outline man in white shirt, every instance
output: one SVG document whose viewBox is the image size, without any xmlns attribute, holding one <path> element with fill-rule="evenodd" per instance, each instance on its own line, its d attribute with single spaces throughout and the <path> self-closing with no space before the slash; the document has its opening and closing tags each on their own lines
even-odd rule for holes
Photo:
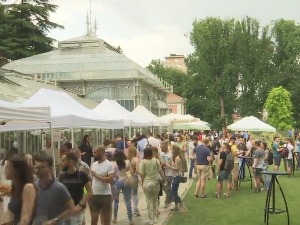
<svg viewBox="0 0 300 225">
<path fill-rule="evenodd" d="M 160 145 L 160 141 L 158 139 L 154 138 L 152 133 L 150 132 L 148 132 L 148 140 L 149 144 L 153 147 L 156 147 L 159 151 L 160 152 L 161 150 Z"/>
<path fill-rule="evenodd" d="M 112 163 L 106 159 L 105 154 L 105 146 L 99 146 L 93 151 L 94 157 L 99 160 L 93 163 L 91 167 L 91 174 L 93 178 L 92 184 L 93 194 L 94 194 L 89 203 L 91 215 L 91 225 L 97 225 L 99 216 L 100 214 L 102 225 L 111 225 L 112 209 L 112 195 L 110 183 L 113 181 L 114 175 L 114 168 Z"/>
</svg>

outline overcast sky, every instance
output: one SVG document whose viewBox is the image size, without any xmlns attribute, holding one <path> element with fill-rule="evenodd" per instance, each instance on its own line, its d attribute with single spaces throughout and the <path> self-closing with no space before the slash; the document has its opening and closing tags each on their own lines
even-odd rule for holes
<svg viewBox="0 0 300 225">
<path fill-rule="evenodd" d="M 115 46 L 120 45 L 126 55 L 141 65 L 144 66 L 148 65 L 151 59 L 162 59 L 171 53 L 182 54 L 187 54 L 193 51 L 188 38 L 184 36 L 192 30 L 192 23 L 195 18 L 200 19 L 210 16 L 217 16 L 223 18 L 227 18 L 231 17 L 240 19 L 246 16 L 254 17 L 260 20 L 263 25 L 280 18 L 293 19 L 300 23 L 300 0 L 150 0 L 92 0 L 92 19 L 97 19 L 98 27 L 97 35 L 109 43 Z M 81 36 L 86 33 L 86 15 L 89 8 L 89 0 L 52 0 L 55 4 L 59 5 L 57 12 L 51 16 L 52 20 L 64 26 L 66 29 L 58 30 L 52 30 L 50 36 L 60 41 L 74 37 Z"/>
</svg>

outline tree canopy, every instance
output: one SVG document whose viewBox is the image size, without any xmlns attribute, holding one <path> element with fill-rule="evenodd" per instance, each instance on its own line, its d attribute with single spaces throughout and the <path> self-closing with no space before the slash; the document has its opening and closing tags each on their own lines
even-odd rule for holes
<svg viewBox="0 0 300 225">
<path fill-rule="evenodd" d="M 280 86 L 281 87 L 273 88 L 269 94 L 265 104 L 265 109 L 267 110 L 268 116 L 268 122 L 272 125 L 278 130 L 284 131 L 292 128 L 295 122 L 292 116 L 293 114 L 293 106 L 291 100 L 291 95 L 289 91 Z"/>
<path fill-rule="evenodd" d="M 49 20 L 50 14 L 56 11 L 57 5 L 51 3 L 51 0 L 23 0 L 18 4 L 1 4 L 5 0 L 0 0 L 0 15 L 1 20 L 0 29 L 0 53 L 2 57 L 8 60 L 14 60 L 38 54 L 49 51 L 53 49 L 52 45 L 55 40 L 47 36 L 49 30 L 56 28 L 61 28 L 63 27 Z"/>
<path fill-rule="evenodd" d="M 164 63 L 161 60 L 157 59 L 156 60 L 152 60 L 150 64 L 146 67 L 154 74 L 155 74 L 161 78 L 166 81 L 173 86 L 174 92 L 176 94 L 180 96 L 183 96 L 185 85 L 184 85 L 187 78 L 187 75 L 179 70 L 177 69 L 165 67 Z"/>
<path fill-rule="evenodd" d="M 211 123 L 213 127 L 220 128 L 230 122 L 233 113 L 238 113 L 241 117 L 253 115 L 262 118 L 265 104 L 268 94 L 273 88 L 281 86 L 290 92 L 292 104 L 295 112 L 292 116 L 294 121 L 299 121 L 296 126 L 300 127 L 300 90 L 298 86 L 300 79 L 299 54 L 300 50 L 300 26 L 294 21 L 281 19 L 263 27 L 258 20 L 248 17 L 241 20 L 208 17 L 208 18 L 193 21 L 193 28 L 190 34 L 190 41 L 195 51 L 186 57 L 186 62 L 188 72 L 183 81 L 172 75 L 161 76 L 173 85 L 175 93 L 187 98 L 187 112 L 193 115 Z M 148 68 L 157 74 L 165 70 L 161 61 L 153 60 Z"/>
</svg>

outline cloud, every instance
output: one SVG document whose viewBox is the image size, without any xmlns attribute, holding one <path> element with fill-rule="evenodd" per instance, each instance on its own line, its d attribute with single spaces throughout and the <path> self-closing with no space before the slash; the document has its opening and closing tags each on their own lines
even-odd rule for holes
<svg viewBox="0 0 300 225">
<path fill-rule="evenodd" d="M 184 54 L 190 53 L 193 50 L 184 34 L 190 32 L 192 28 L 192 23 L 195 18 L 202 19 L 209 16 L 215 16 L 223 18 L 227 18 L 231 17 L 241 19 L 246 16 L 256 17 L 263 25 L 280 18 L 293 19 L 300 22 L 300 15 L 298 12 L 300 5 L 300 0 L 291 0 L 287 1 L 277 0 L 209 0 L 188 0 L 184 1 L 164 0 L 153 0 L 149 1 L 145 0 L 92 0 L 92 17 L 97 18 L 98 24 L 98 36 L 108 42 L 116 46 L 120 45 L 127 56 L 143 66 L 146 66 L 153 59 L 159 58 L 162 59 L 171 53 Z M 55 30 L 51 31 L 50 36 L 56 39 L 61 40 L 83 35 L 86 30 L 86 14 L 89 8 L 89 0 L 53 0 L 54 3 L 59 5 L 59 8 L 55 14 L 51 15 L 51 19 L 56 22 L 65 26 L 65 30 Z"/>
</svg>

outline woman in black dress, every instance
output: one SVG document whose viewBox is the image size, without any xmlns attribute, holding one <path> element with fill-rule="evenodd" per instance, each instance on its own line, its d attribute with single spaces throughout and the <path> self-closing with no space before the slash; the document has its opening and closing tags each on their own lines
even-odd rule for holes
<svg viewBox="0 0 300 225">
<path fill-rule="evenodd" d="M 88 164 L 88 166 L 91 166 L 91 159 L 93 155 L 92 148 L 90 144 L 89 137 L 89 135 L 85 135 L 82 142 L 78 147 L 79 149 L 82 153 L 81 160 Z"/>
</svg>

